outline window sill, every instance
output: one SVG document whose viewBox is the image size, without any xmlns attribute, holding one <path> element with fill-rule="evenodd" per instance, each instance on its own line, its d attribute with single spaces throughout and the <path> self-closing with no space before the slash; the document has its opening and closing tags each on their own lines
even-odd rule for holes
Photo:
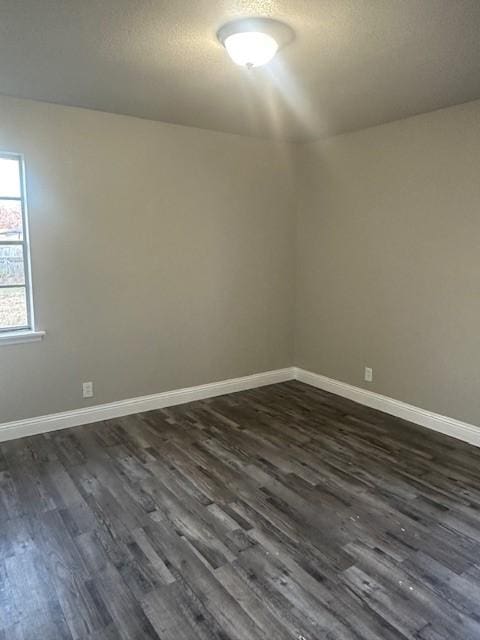
<svg viewBox="0 0 480 640">
<path fill-rule="evenodd" d="M 45 335 L 45 331 L 35 331 L 27 330 L 25 331 L 16 331 L 0 333 L 0 346 L 4 346 L 23 343 L 36 342 L 41 341 Z"/>
</svg>

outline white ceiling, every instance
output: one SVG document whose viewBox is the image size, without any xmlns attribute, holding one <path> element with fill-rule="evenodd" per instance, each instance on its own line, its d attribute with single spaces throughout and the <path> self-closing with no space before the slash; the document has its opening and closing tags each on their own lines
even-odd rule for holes
<svg viewBox="0 0 480 640">
<path fill-rule="evenodd" d="M 294 139 L 312 138 L 352 130 L 475 99 L 480 97 L 480 0 L 0 0 L 0 93 L 219 130 L 265 136 L 277 135 Z M 225 22 L 239 16 L 271 16 L 287 23 L 296 31 L 296 38 L 267 69 L 247 70 L 234 65 L 216 40 L 215 31 Z"/>
</svg>

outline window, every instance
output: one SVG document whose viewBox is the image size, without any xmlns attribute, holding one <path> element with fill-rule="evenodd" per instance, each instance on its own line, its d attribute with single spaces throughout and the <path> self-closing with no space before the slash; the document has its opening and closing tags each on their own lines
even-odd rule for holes
<svg viewBox="0 0 480 640">
<path fill-rule="evenodd" d="M 21 155 L 0 152 L 0 339 L 8 333 L 15 332 L 34 332 L 31 294 L 28 231 L 26 219 L 25 192 L 24 185 L 23 162 Z"/>
</svg>

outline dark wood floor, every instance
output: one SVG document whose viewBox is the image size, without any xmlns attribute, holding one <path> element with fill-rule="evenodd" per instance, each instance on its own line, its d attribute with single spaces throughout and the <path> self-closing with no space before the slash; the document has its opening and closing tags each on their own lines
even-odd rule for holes
<svg viewBox="0 0 480 640">
<path fill-rule="evenodd" d="M 292 382 L 173 408 L 0 444 L 0 640 L 96 639 L 231 640 L 395 639 L 444 640 L 480 638 L 480 450 L 297 383 Z"/>
</svg>

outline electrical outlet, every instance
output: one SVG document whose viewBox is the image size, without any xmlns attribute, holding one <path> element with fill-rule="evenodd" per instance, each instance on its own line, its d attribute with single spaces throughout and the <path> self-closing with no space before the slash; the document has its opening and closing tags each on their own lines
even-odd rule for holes
<svg viewBox="0 0 480 640">
<path fill-rule="evenodd" d="M 92 398 L 94 395 L 93 386 L 93 382 L 89 381 L 90 382 L 85 382 L 82 384 L 83 392 L 83 398 Z"/>
<path fill-rule="evenodd" d="M 369 367 L 365 367 L 364 374 L 364 380 L 367 382 L 373 382 L 373 369 Z"/>
</svg>

